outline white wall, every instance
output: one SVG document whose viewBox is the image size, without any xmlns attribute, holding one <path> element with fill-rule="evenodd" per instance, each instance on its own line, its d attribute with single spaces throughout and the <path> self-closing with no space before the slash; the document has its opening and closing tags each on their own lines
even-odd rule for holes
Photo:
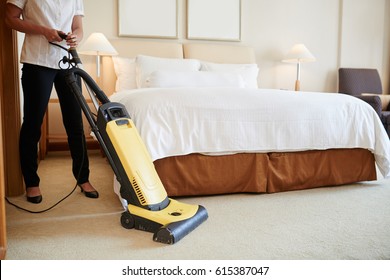
<svg viewBox="0 0 390 280">
<path fill-rule="evenodd" d="M 317 59 L 315 63 L 307 63 L 302 65 L 301 81 L 301 89 L 309 91 L 337 91 L 337 70 L 339 66 L 364 67 L 375 67 L 380 71 L 385 89 L 389 87 L 390 48 L 389 23 L 390 7 L 389 0 L 257 0 L 242 0 L 242 39 L 238 44 L 249 45 L 255 48 L 256 56 L 260 69 L 259 86 L 263 88 L 280 88 L 293 89 L 295 80 L 296 69 L 294 65 L 282 63 L 282 59 L 294 43 L 304 43 Z M 84 20 L 85 38 L 92 32 L 102 32 L 109 38 L 118 38 L 117 0 L 84 0 L 86 16 Z M 186 42 L 186 0 L 178 0 L 179 6 L 179 38 L 172 41 Z M 127 37 L 123 40 L 132 40 Z"/>
<path fill-rule="evenodd" d="M 389 26 L 387 21 L 385 15 L 389 16 L 389 11 L 386 6 L 387 0 L 361 1 L 350 0 L 343 0 L 343 9 L 342 28 L 340 44 L 340 66 L 360 67 L 363 65 L 370 68 L 377 68 L 381 71 L 384 81 L 388 81 L 389 76 L 387 67 L 389 62 L 388 57 L 389 50 L 388 45 L 388 40 Z"/>
<path fill-rule="evenodd" d="M 243 0 L 242 31 L 244 43 L 255 47 L 256 51 L 257 61 L 261 70 L 259 83 L 261 87 L 284 88 L 293 89 L 295 83 L 296 65 L 283 63 L 280 61 L 295 43 L 304 43 L 316 58 L 318 62 L 301 64 L 301 89 L 313 91 L 335 91 L 336 76 L 329 77 L 329 73 L 337 68 L 337 53 L 339 6 L 339 0 L 278 0 L 274 1 L 260 0 Z"/>
</svg>

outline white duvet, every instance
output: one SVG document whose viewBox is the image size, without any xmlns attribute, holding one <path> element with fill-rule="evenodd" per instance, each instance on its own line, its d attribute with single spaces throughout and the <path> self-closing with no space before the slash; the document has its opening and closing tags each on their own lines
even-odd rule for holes
<svg viewBox="0 0 390 280">
<path fill-rule="evenodd" d="M 225 154 L 229 153 L 322 150 L 336 148 L 366 148 L 374 154 L 378 166 L 384 178 L 390 177 L 390 141 L 378 116 L 371 106 L 357 98 L 340 94 L 289 91 L 264 89 L 216 88 L 146 88 L 116 93 L 110 97 L 111 101 L 121 103 L 125 105 L 149 151 L 153 160 L 171 156 L 195 153 L 216 154 Z"/>
</svg>

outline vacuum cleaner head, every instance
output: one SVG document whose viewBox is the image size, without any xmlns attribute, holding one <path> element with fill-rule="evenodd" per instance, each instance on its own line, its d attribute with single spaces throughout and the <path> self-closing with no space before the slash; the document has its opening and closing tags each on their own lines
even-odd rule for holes
<svg viewBox="0 0 390 280">
<path fill-rule="evenodd" d="M 168 244 L 172 244 L 176 243 L 197 227 L 208 218 L 208 214 L 205 208 L 199 205 L 193 205 L 182 203 L 172 199 L 169 199 L 169 205 L 164 209 L 157 211 L 151 211 L 129 204 L 128 207 L 128 211 L 123 212 L 121 218 L 121 223 L 123 227 L 129 229 L 133 228 L 154 233 L 153 238 L 154 241 Z"/>
<path fill-rule="evenodd" d="M 168 244 L 173 244 L 179 241 L 197 227 L 208 218 L 208 214 L 206 210 L 203 206 L 199 206 L 197 213 L 195 215 L 188 219 L 170 223 L 163 226 L 156 232 L 154 233 L 153 238 L 154 241 L 160 242 Z"/>
</svg>

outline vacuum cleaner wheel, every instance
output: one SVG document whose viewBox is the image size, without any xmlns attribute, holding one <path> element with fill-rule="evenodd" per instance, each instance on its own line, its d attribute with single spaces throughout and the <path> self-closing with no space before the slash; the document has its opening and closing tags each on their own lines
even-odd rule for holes
<svg viewBox="0 0 390 280">
<path fill-rule="evenodd" d="M 134 228 L 135 224 L 135 221 L 132 215 L 127 211 L 126 211 L 121 214 L 121 224 L 124 228 L 129 229 L 130 229 Z"/>
</svg>

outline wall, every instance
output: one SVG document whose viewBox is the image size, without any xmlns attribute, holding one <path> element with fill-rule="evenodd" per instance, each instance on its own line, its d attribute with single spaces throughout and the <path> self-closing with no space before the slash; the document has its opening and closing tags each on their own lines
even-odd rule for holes
<svg viewBox="0 0 390 280">
<path fill-rule="evenodd" d="M 381 72 L 385 84 L 383 88 L 388 89 L 389 74 L 388 70 L 389 62 L 389 23 L 388 18 L 389 14 L 389 1 L 385 0 L 364 1 L 348 0 L 343 0 L 343 9 L 342 28 L 340 44 L 340 65 L 344 66 L 359 67 L 363 65 L 370 68 L 378 68 Z"/>
<path fill-rule="evenodd" d="M 317 59 L 314 63 L 302 64 L 301 83 L 302 90 L 317 91 L 337 91 L 337 70 L 339 66 L 364 67 L 375 67 L 380 71 L 385 89 L 389 88 L 389 30 L 390 0 L 294 0 L 242 0 L 242 42 L 233 44 L 249 45 L 255 47 L 256 57 L 260 68 L 259 85 L 263 88 L 282 88 L 293 89 L 295 80 L 296 70 L 295 65 L 282 63 L 281 60 L 294 43 L 304 43 Z M 117 9 L 117 0 L 84 0 L 86 15 L 84 22 L 86 38 L 91 32 L 102 32 L 109 38 L 118 38 Z M 179 38 L 174 40 L 181 42 L 186 42 L 186 0 L 178 0 L 179 6 Z"/>
<path fill-rule="evenodd" d="M 289 1 L 285 0 L 270 1 L 262 0 L 243 0 L 243 13 L 242 17 L 243 23 L 243 43 L 254 46 L 256 50 L 258 64 L 262 70 L 260 78 L 260 86 L 265 87 L 292 89 L 294 85 L 296 69 L 295 65 L 282 63 L 281 60 L 284 56 L 295 43 L 304 43 L 316 58 L 318 62 L 302 64 L 301 85 L 301 90 L 324 91 L 335 91 L 335 76 L 328 76 L 336 69 L 337 53 L 339 6 L 339 0 L 316 1 L 304 0 Z"/>
</svg>

